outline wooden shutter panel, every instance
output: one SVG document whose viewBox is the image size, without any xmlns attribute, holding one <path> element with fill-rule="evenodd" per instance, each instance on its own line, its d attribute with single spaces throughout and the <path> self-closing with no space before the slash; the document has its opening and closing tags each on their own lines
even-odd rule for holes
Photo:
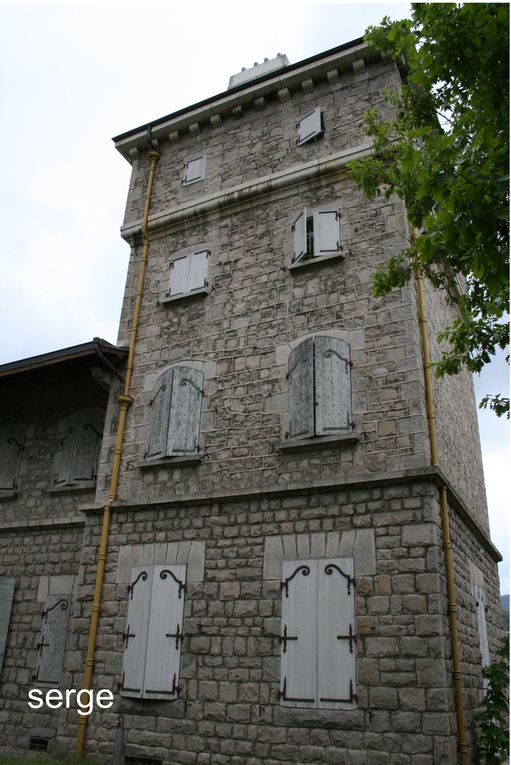
<svg viewBox="0 0 511 765">
<path fill-rule="evenodd" d="M 316 600 L 317 578 L 316 570 L 309 560 L 283 561 L 281 641 L 281 679 L 280 696 L 283 704 L 294 707 L 317 706 L 317 639 Z"/>
<path fill-rule="evenodd" d="M 184 183 L 191 183 L 195 181 L 199 180 L 203 178 L 205 173 L 205 156 L 202 156 L 189 160 L 186 165 Z"/>
<path fill-rule="evenodd" d="M 69 483 L 80 483 L 93 481 L 96 473 L 96 466 L 102 433 L 103 421 L 102 408 L 89 408 L 76 413 L 71 464 L 69 474 Z"/>
<path fill-rule="evenodd" d="M 301 119 L 298 124 L 298 144 L 304 143 L 318 135 L 322 132 L 321 119 L 321 112 L 320 107 L 318 107 Z"/>
<path fill-rule="evenodd" d="M 13 490 L 16 488 L 19 469 L 23 452 L 25 437 L 25 426 L 20 424 L 12 423 L 0 427 L 0 490 Z"/>
<path fill-rule="evenodd" d="M 474 584 L 474 594 L 476 602 L 476 614 L 478 627 L 480 648 L 481 652 L 481 663 L 483 667 L 489 666 L 490 662 L 490 654 L 488 640 L 486 617 L 485 609 L 486 601 L 485 593 L 479 585 Z"/>
<path fill-rule="evenodd" d="M 319 210 L 314 213 L 314 257 L 335 253 L 341 251 L 340 232 L 340 215 L 339 210 Z"/>
<path fill-rule="evenodd" d="M 353 558 L 315 560 L 318 567 L 318 595 L 317 599 L 318 617 L 318 706 L 328 708 L 351 708 L 356 690 L 355 662 L 356 658 L 356 645 L 354 599 Z"/>
<path fill-rule="evenodd" d="M 205 250 L 192 253 L 189 257 L 190 258 L 188 280 L 187 289 L 191 291 L 198 289 L 202 289 L 207 286 L 208 260 L 209 252 Z"/>
<path fill-rule="evenodd" d="M 314 367 L 313 363 L 314 345 L 313 338 L 308 338 L 293 349 L 289 357 L 288 368 L 288 407 L 289 421 L 288 436 L 290 440 L 314 436 Z"/>
<path fill-rule="evenodd" d="M 306 230 L 307 212 L 305 208 L 295 220 L 292 227 L 293 233 L 293 263 L 298 261 L 307 253 L 307 234 Z"/>
<path fill-rule="evenodd" d="M 148 448 L 145 456 L 151 459 L 155 459 L 166 455 L 168 429 L 173 380 L 173 368 L 163 373 L 158 377 L 155 385 L 153 398 L 151 402 L 151 415 Z"/>
<path fill-rule="evenodd" d="M 0 577 L 0 671 L 2 668 L 7 640 L 13 598 L 15 586 L 15 578 L 11 577 Z"/>
<path fill-rule="evenodd" d="M 189 260 L 187 256 L 174 259 L 171 263 L 170 270 L 169 296 L 172 296 L 186 293 L 188 290 L 188 280 Z"/>
<path fill-rule="evenodd" d="M 128 591 L 128 611 L 124 641 L 123 676 L 121 690 L 123 696 L 142 697 L 143 693 L 145 666 L 149 620 L 149 614 L 153 576 L 153 566 L 133 567 L 131 581 Z"/>
<path fill-rule="evenodd" d="M 144 690 L 143 697 L 155 699 L 167 699 L 177 697 L 183 628 L 183 621 L 186 565 L 163 565 L 153 567 L 153 576 L 145 667 Z"/>
<path fill-rule="evenodd" d="M 315 381 L 316 435 L 348 434 L 352 432 L 350 351 L 348 343 L 341 339 L 327 336 L 315 336 Z"/>
<path fill-rule="evenodd" d="M 167 455 L 178 455 L 195 454 L 198 450 L 203 378 L 202 372 L 189 367 L 178 366 L 173 368 L 174 375 L 172 389 L 172 394 L 167 441 Z"/>
<path fill-rule="evenodd" d="M 60 447 L 58 463 L 57 475 L 54 481 L 55 485 L 66 485 L 69 481 L 72 463 L 76 423 L 76 416 L 70 415 L 66 421 L 66 428 L 64 436 L 60 443 Z"/>
<path fill-rule="evenodd" d="M 39 645 L 39 661 L 36 675 L 34 679 L 39 683 L 45 683 L 59 687 L 63 667 L 69 619 L 71 608 L 71 594 L 65 595 L 55 595 L 49 596 L 42 614 L 43 618 L 42 636 Z"/>
</svg>

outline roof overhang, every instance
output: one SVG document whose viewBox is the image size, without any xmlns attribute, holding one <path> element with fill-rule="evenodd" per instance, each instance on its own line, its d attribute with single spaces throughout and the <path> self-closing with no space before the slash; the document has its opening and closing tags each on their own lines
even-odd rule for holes
<svg viewBox="0 0 511 765">
<path fill-rule="evenodd" d="M 0 378 L 5 378 L 58 365 L 62 365 L 72 361 L 83 359 L 89 359 L 105 357 L 115 366 L 124 360 L 128 353 L 126 348 L 115 346 L 100 338 L 94 338 L 93 341 L 70 347 L 0 365 Z"/>
</svg>

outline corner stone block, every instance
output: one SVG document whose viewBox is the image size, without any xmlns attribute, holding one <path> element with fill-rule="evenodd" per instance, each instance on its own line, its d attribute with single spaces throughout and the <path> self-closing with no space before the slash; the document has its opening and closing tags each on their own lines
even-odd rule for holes
<svg viewBox="0 0 511 765">
<path fill-rule="evenodd" d="M 280 579 L 282 574 L 282 567 L 283 553 L 281 539 L 280 537 L 267 537 L 265 540 L 263 573 L 263 579 Z"/>
<path fill-rule="evenodd" d="M 41 576 L 39 580 L 37 596 L 37 602 L 46 602 L 48 596 L 49 588 L 49 576 Z"/>
<path fill-rule="evenodd" d="M 118 584 L 129 584 L 131 579 L 131 573 L 133 565 L 133 555 L 131 546 L 124 546 L 119 548 L 119 554 L 116 580 Z"/>
<path fill-rule="evenodd" d="M 433 545 L 435 542 L 435 527 L 431 524 L 415 524 L 417 525 L 404 526 L 402 530 L 402 542 L 403 546 Z"/>
<path fill-rule="evenodd" d="M 354 547 L 355 571 L 356 575 L 374 575 L 376 572 L 376 556 L 374 532 L 372 529 L 361 529 L 356 531 Z"/>
</svg>

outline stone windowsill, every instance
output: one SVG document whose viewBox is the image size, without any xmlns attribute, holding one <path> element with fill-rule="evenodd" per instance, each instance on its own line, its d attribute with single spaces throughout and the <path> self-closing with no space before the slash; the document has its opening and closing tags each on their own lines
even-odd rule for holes
<svg viewBox="0 0 511 765">
<path fill-rule="evenodd" d="M 78 485 L 76 484 L 72 484 L 50 488 L 47 492 L 48 495 L 57 495 L 71 493 L 82 493 L 89 492 L 95 489 L 95 482 L 90 482 L 90 483 Z"/>
<path fill-rule="evenodd" d="M 176 301 L 183 300 L 191 298 L 198 296 L 205 296 L 209 294 L 209 290 L 206 286 L 192 291 L 187 293 L 170 296 L 167 296 L 159 302 L 160 305 L 165 306 Z"/>
<path fill-rule="evenodd" d="M 287 265 L 287 270 L 292 272 L 296 270 L 328 261 L 335 260 L 343 260 L 345 256 L 344 250 L 330 255 L 325 255 L 317 257 L 310 257 L 306 259 L 302 259 L 296 263 L 291 263 L 288 267 Z"/>
<path fill-rule="evenodd" d="M 13 490 L 0 490 L 0 502 L 5 502 L 15 500 L 19 495 L 17 491 Z"/>
<path fill-rule="evenodd" d="M 179 467 L 189 465 L 198 464 L 203 461 L 203 456 L 199 454 L 190 455 L 171 456 L 153 460 L 146 460 L 138 464 L 138 468 L 142 470 L 146 470 L 158 467 L 172 467 L 174 466 Z"/>
<path fill-rule="evenodd" d="M 282 451 L 291 451 L 308 449 L 321 448 L 332 446 L 347 444 L 354 444 L 360 440 L 360 436 L 356 434 L 353 433 L 344 435 L 322 436 L 292 441 L 287 441 L 278 445 L 278 449 Z"/>
</svg>

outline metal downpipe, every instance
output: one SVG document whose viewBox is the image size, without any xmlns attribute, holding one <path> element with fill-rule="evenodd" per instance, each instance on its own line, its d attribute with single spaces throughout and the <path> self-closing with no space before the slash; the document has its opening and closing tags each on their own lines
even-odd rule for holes
<svg viewBox="0 0 511 765">
<path fill-rule="evenodd" d="M 130 390 L 134 364 L 134 355 L 146 269 L 148 259 L 149 241 L 147 231 L 149 213 L 156 163 L 161 155 L 152 149 L 148 154 L 150 166 L 146 191 L 142 229 L 143 249 L 131 326 L 128 357 L 123 393 L 118 397 L 119 415 L 108 501 L 103 510 L 102 529 L 97 561 L 98 562 L 89 633 L 84 675 L 82 686 L 85 690 L 91 688 L 94 666 L 95 649 L 101 602 L 110 520 L 110 505 L 117 497 L 119 479 L 127 412 L 133 401 Z M 82 755 L 84 750 L 87 723 L 88 717 L 83 714 L 79 714 L 76 748 L 76 755 Z"/>
</svg>

